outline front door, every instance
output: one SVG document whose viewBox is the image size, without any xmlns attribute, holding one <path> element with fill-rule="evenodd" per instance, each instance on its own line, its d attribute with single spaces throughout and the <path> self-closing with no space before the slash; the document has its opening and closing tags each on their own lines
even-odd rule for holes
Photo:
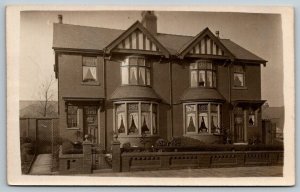
<svg viewBox="0 0 300 192">
<path fill-rule="evenodd" d="M 244 118 L 243 114 L 235 114 L 234 121 L 234 142 L 240 143 L 241 142 L 245 142 L 244 133 Z"/>
<path fill-rule="evenodd" d="M 93 143 L 97 143 L 98 139 L 98 118 L 97 113 L 98 107 L 96 106 L 84 106 L 83 111 L 83 130 L 83 134 L 84 136 L 87 135 L 89 136 L 89 140 L 93 142 Z"/>
</svg>

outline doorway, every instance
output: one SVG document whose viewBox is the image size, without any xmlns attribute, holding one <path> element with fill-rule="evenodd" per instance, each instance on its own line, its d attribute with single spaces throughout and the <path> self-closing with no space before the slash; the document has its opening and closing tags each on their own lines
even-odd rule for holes
<svg viewBox="0 0 300 192">
<path fill-rule="evenodd" d="M 244 119 L 244 115 L 242 114 L 235 114 L 234 117 L 234 142 L 239 143 L 244 143 L 245 141 L 245 136 Z"/>
<path fill-rule="evenodd" d="M 83 134 L 84 136 L 87 135 L 89 136 L 89 140 L 93 142 L 91 143 L 97 143 L 98 141 L 98 115 L 97 110 L 98 112 L 98 107 L 96 106 L 84 106 L 83 109 Z"/>
</svg>

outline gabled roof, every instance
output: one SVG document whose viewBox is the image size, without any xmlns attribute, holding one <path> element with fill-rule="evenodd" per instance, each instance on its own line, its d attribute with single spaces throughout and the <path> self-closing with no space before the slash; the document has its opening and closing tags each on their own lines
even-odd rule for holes
<svg viewBox="0 0 300 192">
<path fill-rule="evenodd" d="M 225 55 L 229 57 L 230 58 L 234 58 L 235 56 L 221 43 L 220 39 L 215 36 L 209 29 L 210 28 L 206 28 L 194 37 L 178 51 L 178 53 L 179 57 L 183 58 L 184 57 L 191 52 L 196 52 L 192 50 L 196 48 L 197 53 L 194 54 L 213 54 L 213 52 L 212 52 L 205 47 L 208 45 L 214 45 L 216 48 L 222 52 L 221 54 L 216 53 L 215 55 L 220 55 L 224 56 Z M 202 53 L 200 49 L 202 48 L 203 46 L 205 49 L 206 50 Z M 206 38 L 213 42 L 208 43 L 206 42 Z M 201 44 L 201 47 L 199 47 L 199 44 Z M 208 50 L 209 52 L 209 53 L 207 52 Z M 198 48 L 198 52 L 197 50 Z"/>
<path fill-rule="evenodd" d="M 166 48 L 145 28 L 139 21 L 136 21 L 135 23 L 126 30 L 108 45 L 106 48 L 107 53 L 109 53 L 115 49 L 121 49 L 125 50 L 127 49 L 134 50 L 138 50 L 154 52 L 160 52 L 168 58 L 170 54 Z M 135 43 L 137 43 L 140 38 L 135 35 L 139 35 L 143 38 L 143 42 L 141 38 L 141 40 L 140 44 L 142 45 L 140 48 L 138 44 L 133 47 L 131 40 L 132 41 L 134 37 L 135 39 Z M 121 43 L 127 39 L 129 41 L 130 47 L 126 48 L 125 42 Z M 119 46 L 123 44 L 125 45 L 121 46 Z M 152 48 L 150 47 L 155 47 L 156 48 Z M 153 44 L 154 46 L 150 46 Z"/>
<path fill-rule="evenodd" d="M 228 39 L 220 39 L 220 40 L 225 47 L 234 55 L 236 59 L 240 60 L 251 61 L 256 61 L 264 63 L 268 62 L 267 61 L 261 58 L 249 51 L 240 46 L 232 41 Z"/>
<path fill-rule="evenodd" d="M 59 48 L 67 49 L 96 50 L 102 51 L 107 45 L 118 37 L 123 31 L 123 30 L 112 29 L 95 27 L 84 26 L 65 24 L 54 24 L 54 28 L 53 47 L 54 49 Z"/>
<path fill-rule="evenodd" d="M 103 50 L 114 42 L 119 38 L 123 37 L 126 31 L 117 29 L 112 29 L 96 27 L 74 25 L 68 24 L 54 24 L 53 49 L 55 50 L 64 49 L 73 50 L 88 51 L 92 50 L 98 52 L 103 52 Z M 149 33 L 141 24 L 140 22 L 136 23 L 130 27 L 134 28 L 135 27 L 143 29 L 150 36 L 152 40 L 161 45 L 160 48 L 165 51 L 166 50 L 171 55 L 176 56 L 184 51 L 196 41 L 196 39 L 200 37 L 202 33 L 206 32 L 208 34 L 208 29 L 204 30 L 195 37 L 189 36 L 169 34 L 158 33 L 154 35 Z M 248 61 L 252 61 L 260 63 L 266 63 L 266 61 L 228 39 L 218 39 L 218 38 L 214 41 L 219 42 L 224 46 L 223 49 L 233 54 L 236 60 Z M 209 34 L 214 36 L 211 32 Z"/>
</svg>

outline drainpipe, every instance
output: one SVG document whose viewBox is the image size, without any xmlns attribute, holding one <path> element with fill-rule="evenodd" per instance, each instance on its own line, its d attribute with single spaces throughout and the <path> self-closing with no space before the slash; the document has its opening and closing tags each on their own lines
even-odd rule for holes
<svg viewBox="0 0 300 192">
<path fill-rule="evenodd" d="M 173 82 L 172 77 L 172 63 L 170 59 L 169 62 L 169 73 L 170 89 L 170 102 L 171 112 L 170 110 L 171 114 L 171 128 L 170 132 L 171 131 L 170 133 L 172 139 L 173 137 L 173 90 L 172 86 L 173 84 L 172 80 Z"/>
<path fill-rule="evenodd" d="M 232 74 L 231 69 L 233 62 L 232 60 L 231 60 L 228 66 L 228 70 L 229 84 L 228 95 L 229 93 L 229 103 L 230 109 L 229 107 L 230 113 L 229 112 L 230 127 L 230 131 L 232 135 L 231 136 L 235 135 L 234 134 L 234 129 L 233 125 L 234 126 L 232 121 L 233 119 L 233 109 L 231 108 L 231 104 L 232 88 Z M 232 140 L 233 143 L 234 138 L 231 138 Z"/>
<path fill-rule="evenodd" d="M 106 149 L 107 142 L 106 144 L 107 138 L 106 134 L 107 124 L 107 115 L 106 106 L 107 92 L 106 75 L 106 61 L 105 57 L 106 53 L 106 49 L 103 49 L 103 86 L 104 96 L 104 100 L 102 105 L 104 106 L 102 106 L 104 109 L 104 117 L 105 115 L 104 122 L 104 132 L 103 130 L 104 134 L 104 138 L 103 136 L 104 140 L 103 142 L 104 144 L 104 149 Z"/>
</svg>

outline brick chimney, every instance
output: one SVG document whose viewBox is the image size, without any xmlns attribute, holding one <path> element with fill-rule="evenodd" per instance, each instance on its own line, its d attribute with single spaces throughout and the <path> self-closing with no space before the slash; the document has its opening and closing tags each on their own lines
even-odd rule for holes
<svg viewBox="0 0 300 192">
<path fill-rule="evenodd" d="M 58 15 L 58 23 L 61 24 L 63 23 L 63 16 L 62 15 Z"/>
<path fill-rule="evenodd" d="M 154 15 L 154 11 L 143 11 L 142 14 L 142 21 L 141 21 L 143 25 L 148 31 L 154 35 L 157 33 L 157 18 L 155 14 Z"/>
</svg>

